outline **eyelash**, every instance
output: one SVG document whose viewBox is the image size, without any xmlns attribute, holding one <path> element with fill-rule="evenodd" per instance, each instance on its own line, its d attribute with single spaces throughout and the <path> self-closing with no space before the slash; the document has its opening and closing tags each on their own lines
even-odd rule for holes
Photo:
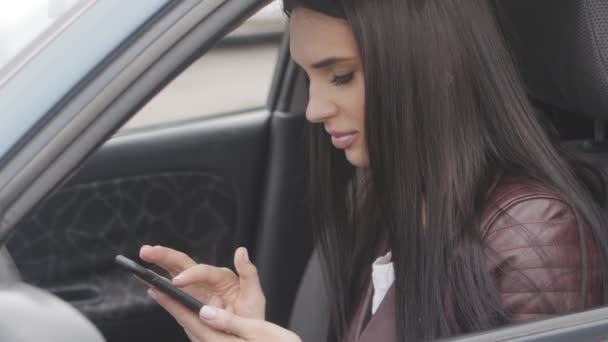
<svg viewBox="0 0 608 342">
<path fill-rule="evenodd" d="M 332 83 L 338 86 L 347 84 L 354 79 L 354 72 L 350 72 L 350 73 L 339 75 L 334 76 Z M 306 88 L 308 89 L 310 86 L 310 78 L 306 74 L 304 75 L 305 79 Z"/>
<path fill-rule="evenodd" d="M 349 73 L 341 75 L 336 75 L 331 82 L 338 86 L 348 84 L 354 77 L 354 73 L 352 72 Z"/>
</svg>

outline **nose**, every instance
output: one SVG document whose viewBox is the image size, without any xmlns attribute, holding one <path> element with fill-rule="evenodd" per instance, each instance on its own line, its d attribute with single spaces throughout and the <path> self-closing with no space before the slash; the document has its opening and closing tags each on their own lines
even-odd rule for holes
<svg viewBox="0 0 608 342">
<path fill-rule="evenodd" d="M 324 122 L 328 119 L 336 115 L 338 111 L 336 105 L 331 101 L 325 97 L 318 95 L 314 95 L 310 92 L 308 104 L 306 110 L 306 118 L 309 122 L 314 123 L 320 123 Z"/>
</svg>

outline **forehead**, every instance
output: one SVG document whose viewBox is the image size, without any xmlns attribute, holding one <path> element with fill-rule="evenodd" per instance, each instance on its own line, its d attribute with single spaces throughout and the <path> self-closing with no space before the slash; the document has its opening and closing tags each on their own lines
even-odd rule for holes
<svg viewBox="0 0 608 342">
<path fill-rule="evenodd" d="M 290 48 L 292 57 L 300 64 L 306 64 L 313 63 L 328 56 L 345 57 L 352 57 L 358 55 L 358 51 L 354 36 L 350 27 L 346 21 L 303 8 L 297 8 L 292 11 L 290 22 Z"/>
</svg>

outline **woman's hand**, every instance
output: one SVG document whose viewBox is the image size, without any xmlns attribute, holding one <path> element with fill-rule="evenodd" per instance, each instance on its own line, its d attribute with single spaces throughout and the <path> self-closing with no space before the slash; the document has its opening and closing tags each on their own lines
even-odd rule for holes
<svg viewBox="0 0 608 342">
<path fill-rule="evenodd" d="M 246 248 L 241 247 L 235 251 L 234 263 L 238 276 L 228 268 L 220 268 L 204 264 L 196 264 L 190 257 L 183 253 L 166 247 L 158 246 L 143 246 L 140 251 L 140 258 L 144 261 L 158 265 L 169 273 L 173 277 L 172 284 L 205 303 L 220 309 L 224 309 L 230 313 L 234 313 L 244 318 L 250 318 L 263 320 L 265 311 L 265 298 L 261 288 L 256 267 L 250 262 Z"/>
<path fill-rule="evenodd" d="M 185 330 L 190 339 L 195 342 L 246 342 L 301 342 L 300 338 L 292 332 L 274 324 L 259 319 L 245 318 L 228 311 L 213 307 L 208 305 L 203 307 L 198 315 L 175 301 L 161 292 L 151 289 L 147 291 L 153 298 L 170 313 Z"/>
</svg>

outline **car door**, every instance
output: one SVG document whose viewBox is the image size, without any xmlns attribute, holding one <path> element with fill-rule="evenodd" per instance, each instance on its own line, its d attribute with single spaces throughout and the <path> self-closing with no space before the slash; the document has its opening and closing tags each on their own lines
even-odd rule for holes
<svg viewBox="0 0 608 342">
<path fill-rule="evenodd" d="M 182 340 L 186 338 L 175 321 L 145 295 L 144 287 L 114 265 L 114 256 L 120 253 L 135 259 L 142 244 L 162 244 L 184 251 L 201 262 L 231 267 L 233 250 L 240 245 L 248 246 L 260 270 L 267 298 L 276 298 L 268 307 L 268 318 L 284 325 L 310 245 L 310 236 L 304 228 L 307 215 L 302 208 L 303 194 L 302 140 L 303 114 L 293 115 L 279 107 L 290 97 L 284 85 L 293 82 L 293 73 L 286 69 L 286 41 L 281 45 L 282 32 L 267 31 L 269 23 L 257 23 L 264 31 L 256 36 L 250 32 L 237 30 L 204 57 L 200 57 L 242 20 L 264 6 L 266 1 L 166 1 L 122 42 L 124 51 L 115 50 L 69 91 L 40 125 L 14 154 L 4 171 L 14 167 L 12 184 L 22 178 L 19 189 L 4 194 L 12 203 L 3 208 L 12 222 L 3 228 L 15 225 L 6 246 L 23 280 L 48 290 L 72 304 L 93 321 L 109 341 L 156 340 Z M 238 68 L 256 58 L 263 60 L 266 66 L 249 78 L 268 80 L 247 85 L 247 78 L 238 74 Z M 83 14 L 102 16 L 101 3 L 92 2 Z M 247 102 L 253 91 L 264 96 L 260 103 Z M 20 156 L 30 159 L 27 168 L 16 170 Z M 106 12 L 131 6 L 114 2 Z M 220 85 L 234 93 L 213 93 Z M 271 248 L 277 236 L 287 243 Z M 224 71 L 208 64 L 219 60 Z M 68 30 L 69 34 L 78 35 L 87 30 Z M 81 98 L 87 105 L 72 108 Z M 152 96 L 175 78 L 157 97 Z M 93 86 L 104 81 L 104 85 L 92 90 Z M 203 98 L 191 102 L 193 95 Z M 37 139 L 46 143 L 34 146 Z M 87 21 L 78 16 L 76 22 Z"/>
<path fill-rule="evenodd" d="M 79 2 L 66 23 L 51 36 L 44 36 L 35 50 L 30 49 L 1 72 L 0 97 L 4 125 L 0 126 L 0 242 L 6 244 L 23 280 L 53 292 L 76 307 L 97 325 L 109 341 L 186 339 L 178 325 L 143 294 L 145 288 L 113 266 L 112 258 L 121 253 L 135 258 L 140 244 L 163 244 L 184 250 L 200 261 L 229 266 L 232 252 L 237 245 L 246 245 L 252 250 L 268 301 L 268 319 L 283 325 L 288 320 L 295 291 L 311 248 L 303 186 L 302 135 L 306 97 L 304 76 L 289 59 L 286 39 L 282 42 L 266 104 L 254 109 L 239 109 L 222 115 L 196 116 L 183 120 L 144 125 L 135 124 L 143 107 L 161 99 L 153 96 L 195 62 L 235 26 L 266 3 L 258 0 L 201 0 L 129 2 L 106 0 Z M 461 338 L 458 341 L 505 341 L 604 340 L 608 333 L 605 308 L 593 311 Z M 182 107 L 157 106 L 168 110 L 170 116 L 181 116 Z M 313 293 L 304 302 L 318 309 L 319 297 Z M 311 314 L 301 324 L 319 324 Z M 112 25 L 106 25 L 108 16 L 113 15 Z M 214 84 L 217 80 L 199 79 Z"/>
</svg>

